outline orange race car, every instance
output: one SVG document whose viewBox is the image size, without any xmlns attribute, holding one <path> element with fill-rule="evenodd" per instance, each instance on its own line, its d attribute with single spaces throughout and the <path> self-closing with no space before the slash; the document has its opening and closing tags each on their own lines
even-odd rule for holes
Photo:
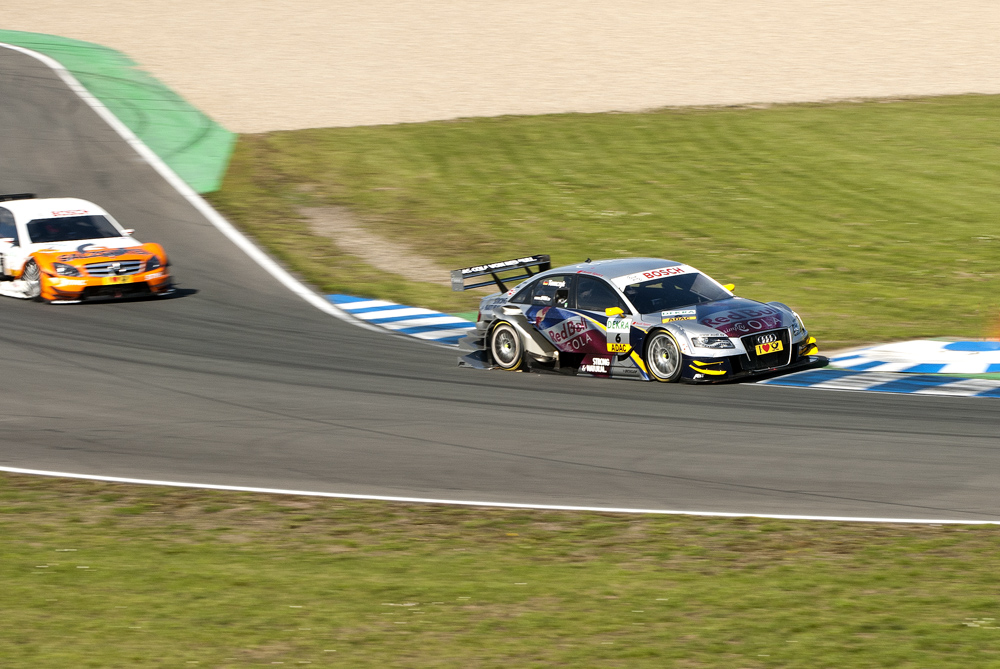
<svg viewBox="0 0 1000 669">
<path fill-rule="evenodd" d="M 75 303 L 87 300 L 170 295 L 175 292 L 169 270 L 169 262 L 162 246 L 154 243 L 141 243 L 132 237 L 133 230 L 124 228 L 107 212 L 93 203 L 77 198 L 36 199 L 32 194 L 0 195 L 0 295 L 53 303 Z"/>
</svg>

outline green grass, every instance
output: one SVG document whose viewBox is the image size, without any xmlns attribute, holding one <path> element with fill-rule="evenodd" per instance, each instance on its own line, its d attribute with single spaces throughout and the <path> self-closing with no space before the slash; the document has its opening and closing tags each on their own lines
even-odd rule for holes
<svg viewBox="0 0 1000 669">
<path fill-rule="evenodd" d="M 881 525 L 477 509 L 203 491 L 47 479 L 0 474 L 0 621 L 0 662 L 5 668 L 298 665 L 369 667 L 519 667 L 542 666 L 676 667 L 1000 667 L 1000 607 L 996 569 L 1000 527 Z"/>
<path fill-rule="evenodd" d="M 766 109 L 675 109 L 646 113 L 505 117 L 405 125 L 310 130 L 241 136 L 222 190 L 211 197 L 221 210 L 321 289 L 388 298 L 453 311 L 473 308 L 477 297 L 450 294 L 446 288 L 408 282 L 372 269 L 309 233 L 295 206 L 347 205 L 376 231 L 452 268 L 529 253 L 550 253 L 557 264 L 604 257 L 650 255 L 688 262 L 737 287 L 738 294 L 757 299 L 784 301 L 798 310 L 823 344 L 834 346 L 917 337 L 994 335 L 1000 304 L 996 283 L 1000 232 L 1000 96 L 961 96 L 895 101 L 779 106 Z"/>
</svg>

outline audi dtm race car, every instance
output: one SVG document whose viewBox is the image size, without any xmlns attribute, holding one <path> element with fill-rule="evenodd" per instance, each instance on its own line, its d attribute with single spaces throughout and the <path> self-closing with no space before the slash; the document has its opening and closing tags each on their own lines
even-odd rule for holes
<svg viewBox="0 0 1000 669">
<path fill-rule="evenodd" d="M 0 295 L 54 303 L 74 303 L 86 300 L 146 296 L 165 296 L 174 293 L 166 255 L 160 244 L 143 244 L 132 237 L 133 230 L 124 228 L 107 212 L 93 203 L 77 198 L 36 199 L 32 194 L 0 195 Z"/>
<path fill-rule="evenodd" d="M 451 273 L 454 291 L 496 284 L 502 292 L 482 298 L 476 328 L 458 343 L 465 352 L 458 364 L 484 369 L 556 371 L 581 375 L 642 380 L 707 382 L 728 380 L 767 373 L 825 365 L 827 360 L 819 355 L 816 342 L 793 309 L 779 302 L 764 303 L 733 296 L 734 285 L 722 285 L 691 266 L 663 259 L 637 258 L 593 261 L 552 269 L 547 254 L 456 270 Z M 508 291 L 503 281 L 526 279 Z M 513 270 L 518 276 L 500 276 Z"/>
</svg>

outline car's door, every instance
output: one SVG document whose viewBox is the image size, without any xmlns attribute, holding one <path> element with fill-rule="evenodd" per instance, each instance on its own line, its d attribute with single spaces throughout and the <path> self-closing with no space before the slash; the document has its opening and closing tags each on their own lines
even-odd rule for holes
<svg viewBox="0 0 1000 669">
<path fill-rule="evenodd" d="M 606 352 L 622 354 L 628 353 L 631 347 L 631 330 L 633 319 L 632 311 L 618 292 L 612 285 L 600 277 L 584 275 L 580 275 L 577 282 L 574 298 L 576 308 L 591 318 L 606 324 Z M 615 316 L 607 316 L 607 309 L 620 309 L 621 313 Z"/>
<path fill-rule="evenodd" d="M 598 276 L 578 275 L 571 301 L 577 312 L 592 322 L 596 321 L 605 324 L 604 330 L 596 333 L 593 357 L 585 358 L 579 371 L 596 375 L 609 374 L 614 377 L 643 378 L 643 374 L 636 366 L 632 358 L 633 350 L 642 348 L 644 332 L 633 326 L 637 316 L 621 295 L 609 282 Z M 621 313 L 607 316 L 607 309 L 620 309 Z"/>
<path fill-rule="evenodd" d="M 570 308 L 570 301 L 576 276 L 572 274 L 545 276 L 536 281 L 532 289 L 529 306 L 526 315 L 538 331 L 558 349 L 566 353 L 581 352 L 593 338 L 590 326 L 584 318 Z"/>
<path fill-rule="evenodd" d="M 0 206 L 0 272 L 4 276 L 10 276 L 12 270 L 20 270 L 24 261 L 24 253 L 20 245 L 20 241 L 14 216 L 8 209 Z"/>
</svg>

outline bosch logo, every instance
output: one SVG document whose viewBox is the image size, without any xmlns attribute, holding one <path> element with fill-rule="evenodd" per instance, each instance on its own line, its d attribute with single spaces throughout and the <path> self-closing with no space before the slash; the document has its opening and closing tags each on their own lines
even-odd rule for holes
<svg viewBox="0 0 1000 669">
<path fill-rule="evenodd" d="M 776 334 L 770 333 L 758 337 L 757 342 L 759 344 L 764 344 L 776 342 L 778 338 Z"/>
</svg>

